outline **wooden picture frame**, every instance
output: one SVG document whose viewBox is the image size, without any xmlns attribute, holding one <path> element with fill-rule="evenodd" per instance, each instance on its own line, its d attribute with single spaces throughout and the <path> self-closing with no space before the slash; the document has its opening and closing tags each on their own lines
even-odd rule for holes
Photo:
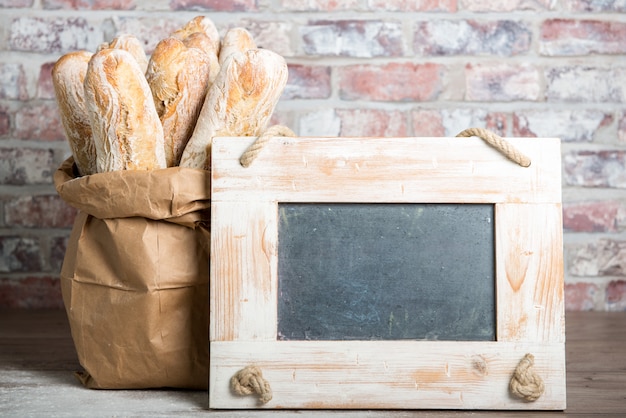
<svg viewBox="0 0 626 418">
<path fill-rule="evenodd" d="M 563 410 L 566 404 L 560 140 L 552 138 L 511 138 L 506 140 L 532 160 L 530 167 L 521 167 L 478 138 L 300 138 L 272 137 L 251 165 L 243 168 L 238 160 L 256 138 L 214 138 L 212 146 L 212 179 L 210 295 L 210 350 L 209 407 L 217 409 L 266 408 L 351 409 L 478 409 Z M 414 340 L 370 341 L 280 341 L 277 335 L 278 261 L 278 204 L 283 202 L 404 203 L 485 203 L 495 205 L 495 249 L 496 341 L 434 341 Z M 510 384 L 516 370 L 525 363 L 543 384 L 540 395 L 531 400 L 512 395 Z M 240 396 L 234 376 L 242 370 L 262 371 L 256 382 L 272 394 L 265 396 Z"/>
</svg>

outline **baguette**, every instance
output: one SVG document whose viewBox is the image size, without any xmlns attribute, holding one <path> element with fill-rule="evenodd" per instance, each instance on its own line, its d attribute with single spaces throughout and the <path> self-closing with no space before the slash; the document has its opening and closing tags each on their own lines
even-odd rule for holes
<svg viewBox="0 0 626 418">
<path fill-rule="evenodd" d="M 163 127 L 165 156 L 167 167 L 177 166 L 183 150 L 193 132 L 194 127 L 206 95 L 211 74 L 211 64 L 217 64 L 216 58 L 212 59 L 200 49 L 186 47 L 184 43 L 176 38 L 170 37 L 159 42 L 149 62 L 146 78 L 151 90 L 157 112 Z"/>
<path fill-rule="evenodd" d="M 182 41 L 186 47 L 191 48 L 195 48 L 199 49 L 204 52 L 211 49 L 206 45 L 210 43 L 209 38 L 203 33 L 198 32 L 190 35 L 184 39 Z M 209 81 L 209 86 L 213 83 L 219 72 L 220 68 L 217 55 L 212 53 L 207 53 L 209 60 L 210 64 Z"/>
<path fill-rule="evenodd" d="M 89 61 L 92 55 L 89 51 L 77 51 L 63 55 L 54 65 L 51 72 L 53 85 L 59 110 L 61 120 L 79 175 L 83 176 L 96 173 L 96 154 L 91 127 L 85 101 L 83 84 Z"/>
<path fill-rule="evenodd" d="M 210 169 L 210 146 L 212 138 L 218 136 L 259 136 L 266 128 L 287 81 L 287 65 L 283 57 L 269 50 L 255 49 L 244 52 L 236 52 L 227 59 L 216 80 L 210 88 L 205 100 L 193 134 L 184 151 L 179 165 L 184 167 Z"/>
<path fill-rule="evenodd" d="M 145 51 L 140 41 L 132 35 L 126 34 L 120 34 L 110 42 L 101 44 L 98 48 L 98 51 L 105 49 L 121 49 L 130 53 L 135 59 L 144 73 L 147 69 L 148 61 Z"/>
<path fill-rule="evenodd" d="M 219 33 L 214 23 L 208 18 L 204 16 L 197 16 L 188 22 L 181 28 L 172 33 L 172 36 L 183 41 L 196 33 L 204 33 L 209 41 L 203 43 L 202 47 L 207 54 L 218 57 L 220 49 L 220 38 Z"/>
<path fill-rule="evenodd" d="M 166 168 L 164 149 L 163 129 L 156 110 L 149 86 L 139 65 L 129 52 L 121 49 L 103 49 L 95 54 L 90 60 L 84 82 L 86 104 L 93 132 L 97 158 L 96 165 L 98 173 L 121 170 L 145 170 Z"/>
<path fill-rule="evenodd" d="M 251 49 L 258 49 L 252 35 L 245 28 L 239 27 L 234 27 L 227 31 L 222 40 L 219 56 L 219 64 L 223 65 L 227 58 L 234 53 L 239 52 L 245 52 Z"/>
</svg>

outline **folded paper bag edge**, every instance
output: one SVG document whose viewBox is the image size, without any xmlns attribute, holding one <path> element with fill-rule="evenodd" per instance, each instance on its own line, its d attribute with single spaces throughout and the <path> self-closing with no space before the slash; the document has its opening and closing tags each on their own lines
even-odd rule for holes
<svg viewBox="0 0 626 418">
<path fill-rule="evenodd" d="M 80 177 L 76 176 L 73 157 L 68 157 L 54 173 L 53 180 L 58 194 L 68 204 L 88 214 L 100 219 L 133 217 L 137 216 L 157 220 L 164 220 L 189 226 L 209 220 L 210 198 L 210 172 L 205 170 L 176 167 L 151 171 L 132 170 L 101 173 Z"/>
</svg>

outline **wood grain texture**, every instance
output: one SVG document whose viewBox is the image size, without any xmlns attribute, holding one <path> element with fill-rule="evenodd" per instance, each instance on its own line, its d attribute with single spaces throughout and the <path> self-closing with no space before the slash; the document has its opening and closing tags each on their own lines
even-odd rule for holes
<svg viewBox="0 0 626 418">
<path fill-rule="evenodd" d="M 227 380 L 237 371 L 251 364 L 267 369 L 267 378 L 275 382 L 276 401 L 265 405 L 271 408 L 323 408 L 561 409 L 565 408 L 565 373 L 560 156 L 558 139 L 510 140 L 533 160 L 529 168 L 518 166 L 478 139 L 436 138 L 273 138 L 249 168 L 239 165 L 239 158 L 254 138 L 216 138 L 213 143 L 212 178 L 211 328 L 211 408 L 257 408 L 254 398 L 242 401 L 229 395 Z M 276 341 L 277 271 L 276 267 L 278 203 L 282 202 L 405 203 L 490 203 L 495 205 L 496 276 L 496 342 L 369 341 Z M 548 389 L 536 402 L 521 402 L 508 395 L 508 380 L 524 354 L 531 353 Z M 478 379 L 472 372 L 483 371 Z"/>
<path fill-rule="evenodd" d="M 262 370 L 264 378 L 270 383 L 274 395 L 267 408 L 341 409 L 349 408 L 372 409 L 423 409 L 444 407 L 450 409 L 565 409 L 565 360 L 563 344 L 536 345 L 515 343 L 395 341 L 376 342 L 364 341 L 353 342 L 291 341 L 287 342 L 221 342 L 211 344 L 210 393 L 210 408 L 248 408 L 261 407 L 254 396 L 244 397 L 233 395 L 229 389 L 229 380 L 243 366 L 253 364 Z M 535 369 L 544 380 L 547 390 L 538 402 L 530 403 L 512 398 L 507 391 L 511 375 L 520 359 L 531 349 L 535 354 Z"/>
<path fill-rule="evenodd" d="M 276 204 L 263 202 L 243 205 L 239 203 L 222 202 L 211 209 L 212 221 L 224 227 L 212 228 L 211 252 L 218 251 L 226 256 L 212 259 L 210 278 L 210 317 L 214 319 L 210 323 L 210 340 L 215 341 L 252 340 L 276 340 L 277 306 L 277 258 L 276 247 L 277 235 Z"/>
<path fill-rule="evenodd" d="M 250 166 L 244 169 L 239 163 L 239 158 L 255 138 L 215 138 L 213 142 L 213 160 L 220 163 L 213 169 L 213 200 L 261 200 L 335 202 L 361 202 L 365 199 L 370 202 L 461 203 L 560 203 L 561 189 L 560 174 L 560 142 L 556 139 L 506 139 L 532 158 L 533 163 L 526 169 L 508 160 L 478 138 L 289 138 L 281 137 L 269 142 Z"/>
</svg>

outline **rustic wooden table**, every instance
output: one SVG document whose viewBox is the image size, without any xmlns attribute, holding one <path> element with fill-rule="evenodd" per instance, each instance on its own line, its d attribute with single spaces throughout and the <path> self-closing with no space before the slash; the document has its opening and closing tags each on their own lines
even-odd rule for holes
<svg viewBox="0 0 626 418">
<path fill-rule="evenodd" d="M 282 416 L 410 417 L 417 416 L 495 416 L 500 417 L 529 415 L 523 412 L 483 411 L 246 411 L 216 411 L 207 409 L 208 401 L 207 393 L 203 391 L 138 390 L 132 391 L 96 391 L 82 388 L 71 372 L 79 368 L 64 311 L 36 311 L 12 310 L 0 312 L 0 416 L 68 417 L 125 416 L 185 416 L 240 417 L 277 415 Z M 596 414 L 604 416 L 626 416 L 626 313 L 568 312 L 566 317 L 567 383 L 568 407 L 566 411 L 532 413 L 531 416 L 588 416 Z"/>
</svg>

